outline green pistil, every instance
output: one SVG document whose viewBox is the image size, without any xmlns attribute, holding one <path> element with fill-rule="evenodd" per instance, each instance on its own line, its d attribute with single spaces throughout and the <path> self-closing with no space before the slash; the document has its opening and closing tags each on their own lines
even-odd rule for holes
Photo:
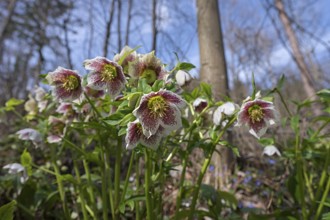
<svg viewBox="0 0 330 220">
<path fill-rule="evenodd" d="M 66 79 L 64 83 L 63 84 L 63 88 L 68 91 L 71 91 L 77 88 L 78 86 L 79 88 L 79 79 L 75 76 L 73 75 L 69 75 Z"/>
<path fill-rule="evenodd" d="M 110 64 L 105 64 L 107 65 L 104 65 L 102 73 L 102 79 L 100 80 L 105 81 L 110 81 L 114 79 L 115 77 L 116 79 L 117 74 L 116 67 Z"/>
<path fill-rule="evenodd" d="M 157 96 L 150 98 L 150 100 L 148 102 L 148 107 L 154 117 L 161 117 L 163 116 L 165 111 L 167 107 L 167 104 L 165 100 L 162 96 Z"/>
<path fill-rule="evenodd" d="M 248 113 L 252 122 L 252 123 L 259 122 L 263 119 L 264 115 L 262 108 L 258 105 L 254 105 L 252 106 L 248 109 Z"/>
<path fill-rule="evenodd" d="M 141 77 L 141 78 L 145 78 L 148 84 L 151 84 L 156 81 L 157 77 L 157 75 L 155 71 L 151 69 L 146 69 L 142 72 Z"/>
</svg>

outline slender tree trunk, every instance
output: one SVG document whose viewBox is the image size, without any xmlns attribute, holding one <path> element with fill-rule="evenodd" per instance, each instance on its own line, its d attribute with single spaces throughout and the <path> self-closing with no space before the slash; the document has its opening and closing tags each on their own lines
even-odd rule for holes
<svg viewBox="0 0 330 220">
<path fill-rule="evenodd" d="M 199 40 L 200 58 L 201 68 L 200 72 L 201 76 L 201 80 L 211 84 L 213 93 L 215 98 L 218 99 L 228 94 L 228 82 L 227 77 L 226 64 L 223 41 L 220 18 L 217 0 L 197 0 L 198 16 L 198 32 Z"/>
<path fill-rule="evenodd" d="M 132 8 L 132 4 L 133 4 L 132 0 L 128 0 L 128 14 L 126 26 L 125 41 L 125 45 L 129 46 L 129 34 L 131 21 L 132 13 L 131 15 Z"/>
<path fill-rule="evenodd" d="M 73 69 L 73 67 L 71 55 L 71 51 L 69 38 L 68 33 L 68 28 L 69 18 L 68 18 L 64 20 L 63 29 L 64 29 L 64 33 L 65 37 L 64 42 L 67 55 L 67 59 L 68 63 L 70 69 Z"/>
<path fill-rule="evenodd" d="M 103 55 L 105 58 L 108 54 L 108 45 L 110 41 L 110 37 L 111 27 L 113 21 L 114 9 L 115 11 L 114 6 L 115 0 L 112 0 L 112 2 L 110 6 L 109 11 L 110 16 L 108 21 L 107 22 L 106 27 L 106 31 L 104 43 L 103 48 Z"/>
<path fill-rule="evenodd" d="M 304 89 L 305 89 L 307 96 L 313 99 L 314 101 L 316 92 L 313 84 L 313 79 L 310 73 L 307 65 L 304 59 L 303 53 L 300 49 L 298 40 L 293 29 L 289 18 L 284 8 L 284 5 L 282 0 L 275 0 L 275 6 L 278 12 L 279 17 L 282 23 L 291 46 L 293 58 L 300 71 Z"/>
<path fill-rule="evenodd" d="M 157 19 L 156 14 L 157 4 L 157 0 L 152 0 L 152 46 L 151 50 L 154 50 L 154 52 L 157 48 L 157 36 L 158 32 L 157 27 Z"/>
<path fill-rule="evenodd" d="M 118 8 L 117 17 L 117 25 L 118 41 L 118 50 L 119 52 L 122 48 L 121 30 L 121 20 L 122 12 L 121 8 L 122 10 L 121 0 L 117 0 L 117 10 Z"/>
<path fill-rule="evenodd" d="M 217 100 L 229 95 L 229 89 L 228 84 L 226 63 L 220 17 L 220 13 L 217 0 L 197 0 L 198 32 L 199 39 L 200 59 L 201 66 L 200 75 L 201 81 L 206 82 L 212 86 L 213 97 Z M 221 178 L 215 178 L 215 188 L 221 189 L 227 182 L 229 174 L 233 167 L 234 156 L 232 152 L 229 148 L 222 148 L 218 145 L 217 148 L 221 153 L 221 155 L 217 154 L 213 154 L 212 161 L 216 168 L 215 172 L 217 176 L 221 176 Z M 231 138 L 231 134 L 228 135 L 229 142 Z"/>
<path fill-rule="evenodd" d="M 4 36 L 9 24 L 15 8 L 16 2 L 16 0 L 10 0 L 8 7 L 8 15 L 2 20 L 0 28 L 0 45 L 1 45 L 4 38 Z"/>
</svg>

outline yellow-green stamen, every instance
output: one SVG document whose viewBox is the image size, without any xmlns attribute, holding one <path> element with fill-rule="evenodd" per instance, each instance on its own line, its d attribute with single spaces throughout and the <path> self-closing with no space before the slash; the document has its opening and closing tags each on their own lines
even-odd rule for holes
<svg viewBox="0 0 330 220">
<path fill-rule="evenodd" d="M 259 122 L 263 119 L 264 115 L 262 108 L 258 105 L 254 105 L 252 106 L 248 109 L 248 113 L 252 122 L 252 123 Z"/>
<path fill-rule="evenodd" d="M 107 65 L 104 65 L 102 73 L 102 79 L 100 80 L 105 81 L 110 81 L 117 77 L 117 74 L 116 67 L 110 64 L 105 64 Z"/>
<path fill-rule="evenodd" d="M 77 88 L 78 86 L 79 88 L 79 81 L 78 77 L 73 75 L 69 75 L 65 80 L 65 82 L 63 84 L 63 88 L 68 91 L 71 91 Z"/>
<path fill-rule="evenodd" d="M 146 69 L 142 72 L 141 77 L 141 78 L 145 78 L 148 84 L 151 84 L 156 81 L 157 77 L 157 75 L 155 71 L 151 69 Z"/>
<path fill-rule="evenodd" d="M 163 117 L 166 110 L 168 106 L 165 100 L 162 96 L 157 96 L 150 98 L 150 100 L 148 102 L 148 108 L 151 112 L 151 114 L 155 117 Z"/>
</svg>

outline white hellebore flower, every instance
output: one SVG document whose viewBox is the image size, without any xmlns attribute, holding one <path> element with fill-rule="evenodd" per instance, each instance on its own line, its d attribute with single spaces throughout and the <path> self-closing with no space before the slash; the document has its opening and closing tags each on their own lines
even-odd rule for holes
<svg viewBox="0 0 330 220">
<path fill-rule="evenodd" d="M 271 156 L 276 155 L 281 156 L 281 154 L 279 150 L 273 145 L 269 145 L 265 147 L 262 154 L 263 155 L 267 154 L 265 155 Z"/>
<path fill-rule="evenodd" d="M 223 119 L 222 117 L 223 115 L 228 116 L 232 116 L 235 112 L 237 108 L 235 104 L 231 102 L 227 102 L 223 104 L 216 109 L 213 115 L 213 123 L 216 125 L 220 125 L 220 124 Z"/>
<path fill-rule="evenodd" d="M 9 174 L 15 174 L 25 171 L 25 169 L 21 164 L 17 163 L 10 163 L 12 164 L 8 164 L 3 167 L 3 169 L 7 169 Z"/>
<path fill-rule="evenodd" d="M 192 80 L 192 76 L 188 73 L 182 70 L 181 70 L 177 71 L 177 72 L 175 76 L 176 81 L 179 86 L 183 86 L 190 82 Z"/>
</svg>

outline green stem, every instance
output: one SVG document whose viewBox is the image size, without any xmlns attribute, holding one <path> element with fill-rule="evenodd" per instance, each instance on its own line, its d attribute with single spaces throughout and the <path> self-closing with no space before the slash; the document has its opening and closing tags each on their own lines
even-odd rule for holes
<svg viewBox="0 0 330 220">
<path fill-rule="evenodd" d="M 292 115 L 283 97 L 280 91 L 276 88 L 275 89 L 276 91 L 280 97 L 281 101 L 284 105 L 284 106 L 290 117 L 292 117 Z"/>
<path fill-rule="evenodd" d="M 140 173 L 139 164 L 140 160 L 139 156 L 137 156 L 136 163 L 135 171 L 136 173 L 136 183 L 135 181 L 136 187 L 136 193 L 139 194 L 140 184 Z M 141 220 L 140 211 L 140 202 L 138 201 L 135 202 L 136 212 L 136 220 Z"/>
<path fill-rule="evenodd" d="M 81 179 L 79 169 L 77 165 L 77 161 L 75 160 L 73 160 L 74 170 L 76 174 L 78 184 L 79 192 L 78 190 L 79 194 L 79 198 L 81 203 L 81 207 L 83 215 L 83 219 L 86 220 L 90 219 L 88 217 L 88 216 L 86 208 L 86 204 L 84 195 L 83 190 L 81 187 Z"/>
<path fill-rule="evenodd" d="M 151 181 L 151 171 L 152 167 L 149 149 L 145 148 L 145 161 L 146 165 L 145 182 L 145 192 L 146 200 L 147 216 L 146 220 L 154 220 L 153 215 L 153 210 L 151 194 L 150 192 L 151 188 L 150 189 Z"/>
<path fill-rule="evenodd" d="M 115 202 L 115 210 L 116 218 L 114 219 L 119 219 L 120 211 L 119 213 L 120 199 L 120 180 L 121 168 L 122 150 L 122 139 L 120 136 L 118 139 L 118 143 L 116 151 L 116 155 L 115 170 L 115 198 L 114 196 Z"/>
<path fill-rule="evenodd" d="M 102 165 L 101 169 L 102 175 L 102 206 L 103 216 L 103 220 L 108 220 L 108 207 L 107 200 L 108 202 L 107 195 L 107 180 L 106 167 L 105 162 L 106 164 L 105 155 L 105 154 L 103 150 L 103 147 L 100 147 L 101 151 L 101 157 Z"/>
<path fill-rule="evenodd" d="M 94 220 L 97 220 L 96 216 L 97 214 L 96 200 L 95 199 L 93 187 L 93 183 L 92 181 L 90 172 L 87 161 L 85 160 L 83 160 L 83 164 L 84 168 L 88 183 L 88 190 L 87 188 L 90 197 L 91 205 L 92 203 L 93 214 Z"/>
<path fill-rule="evenodd" d="M 316 220 L 320 218 L 319 217 L 322 212 L 322 210 L 324 206 L 326 200 L 329 194 L 330 186 L 330 178 L 328 178 L 328 180 L 325 191 L 324 191 L 320 204 L 318 208 L 314 219 Z"/>
<path fill-rule="evenodd" d="M 186 170 L 187 164 L 187 154 L 185 154 L 182 163 L 182 171 L 179 184 L 179 190 L 177 198 L 176 203 L 175 218 L 173 218 L 178 220 L 178 218 L 179 210 L 181 206 L 183 193 L 183 188 L 185 177 Z"/>
<path fill-rule="evenodd" d="M 203 164 L 201 171 L 198 177 L 197 184 L 194 191 L 192 200 L 191 207 L 189 214 L 188 219 L 192 220 L 196 207 L 197 200 L 201 186 L 203 178 L 211 161 L 212 156 L 219 141 L 227 129 L 229 127 L 236 121 L 236 117 L 233 117 L 227 125 L 225 126 L 216 139 L 217 140 L 214 140 L 209 153 L 206 157 Z"/>
<path fill-rule="evenodd" d="M 131 155 L 131 156 L 128 169 L 125 180 L 123 191 L 121 196 L 120 203 L 124 201 L 125 199 L 127 189 L 129 181 L 129 177 L 130 179 L 132 169 L 135 156 L 135 152 L 133 151 Z"/>
<path fill-rule="evenodd" d="M 65 219 L 71 220 L 70 215 L 70 213 L 67 204 L 66 200 L 65 191 L 62 180 L 60 172 L 55 160 L 55 158 L 52 163 L 53 163 L 53 167 L 56 174 L 56 180 L 58 185 L 59 195 L 60 193 L 60 198 L 62 202 L 63 208 Z"/>
<path fill-rule="evenodd" d="M 107 180 L 109 187 L 108 186 L 109 200 L 111 210 L 112 218 L 113 219 L 115 219 L 115 210 L 114 205 L 113 192 L 113 188 L 111 172 L 110 163 L 109 164 L 110 158 L 110 153 L 108 148 L 106 148 L 105 151 L 105 172 Z"/>
<path fill-rule="evenodd" d="M 295 148 L 296 164 L 297 168 L 296 168 L 298 176 L 298 185 L 301 197 L 301 204 L 303 219 L 307 219 L 306 205 L 304 191 L 305 193 L 304 184 L 305 184 L 303 176 L 303 169 L 302 158 L 301 153 L 299 148 L 300 144 L 300 137 L 299 132 L 297 132 L 295 142 Z"/>
</svg>

